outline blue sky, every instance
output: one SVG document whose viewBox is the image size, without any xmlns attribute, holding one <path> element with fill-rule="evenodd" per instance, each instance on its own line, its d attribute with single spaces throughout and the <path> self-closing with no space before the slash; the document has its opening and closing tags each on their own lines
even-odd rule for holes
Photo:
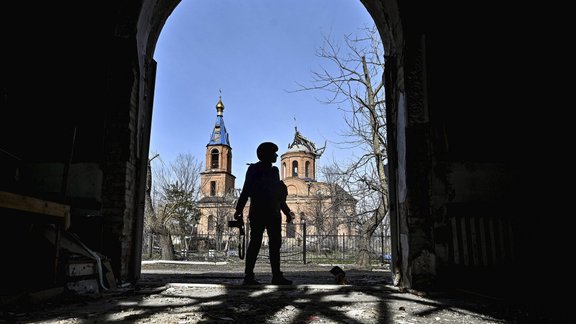
<svg viewBox="0 0 576 324">
<path fill-rule="evenodd" d="M 341 42 L 345 34 L 359 33 L 361 28 L 372 25 L 373 21 L 360 1 L 340 0 L 245 0 L 183 0 L 168 19 L 157 44 L 154 57 L 158 64 L 154 102 L 150 154 L 160 154 L 160 161 L 171 163 L 179 153 L 190 153 L 204 164 L 205 152 L 216 118 L 215 106 L 220 95 L 225 106 L 224 121 L 229 134 L 233 157 L 232 171 L 236 178 L 236 188 L 242 187 L 247 163 L 257 161 L 255 151 L 258 144 L 264 141 L 273 141 L 279 146 L 281 155 L 293 139 L 295 126 L 306 137 L 321 147 L 327 142 L 326 150 L 317 162 L 320 166 L 328 164 L 333 160 L 343 161 L 355 154 L 353 150 L 337 143 L 346 140 L 341 135 L 346 127 L 341 111 L 335 106 L 319 102 L 326 94 L 314 91 L 288 92 L 299 88 L 296 83 L 310 84 L 313 72 L 330 63 L 315 56 L 315 50 L 323 44 L 323 34 Z"/>
</svg>

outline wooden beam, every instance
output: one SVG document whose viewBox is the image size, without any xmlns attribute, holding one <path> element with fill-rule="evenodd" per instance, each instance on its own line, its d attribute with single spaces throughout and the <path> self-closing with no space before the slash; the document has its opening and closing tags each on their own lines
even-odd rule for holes
<svg viewBox="0 0 576 324">
<path fill-rule="evenodd" d="M 33 213 L 53 216 L 62 218 L 64 225 L 64 229 L 68 228 L 70 224 L 70 206 L 62 204 L 22 195 L 1 191 L 0 192 L 0 207 L 24 211 Z"/>
</svg>

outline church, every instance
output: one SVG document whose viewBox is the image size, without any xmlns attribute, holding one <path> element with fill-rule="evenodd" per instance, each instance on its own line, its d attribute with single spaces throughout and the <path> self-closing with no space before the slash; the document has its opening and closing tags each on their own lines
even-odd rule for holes
<svg viewBox="0 0 576 324">
<path fill-rule="evenodd" d="M 355 218 L 355 212 L 356 200 L 338 185 L 317 181 L 317 161 L 324 151 L 325 146 L 317 149 L 315 144 L 304 136 L 295 128 L 294 138 L 285 152 L 280 152 L 280 176 L 288 188 L 287 204 L 297 217 L 283 227 L 283 237 L 292 238 L 302 235 L 302 230 L 305 223 L 306 233 L 310 235 L 356 235 Z M 217 239 L 228 232 L 227 222 L 233 218 L 235 204 L 241 188 L 235 188 L 235 177 L 232 173 L 232 149 L 228 132 L 225 127 L 223 115 L 224 107 L 221 97 L 216 105 L 216 121 L 206 148 L 205 161 L 205 169 L 201 174 L 201 198 L 197 204 L 201 212 L 201 216 L 196 228 L 196 235 L 214 235 Z M 245 207 L 244 215 L 248 214 L 250 200 Z"/>
</svg>

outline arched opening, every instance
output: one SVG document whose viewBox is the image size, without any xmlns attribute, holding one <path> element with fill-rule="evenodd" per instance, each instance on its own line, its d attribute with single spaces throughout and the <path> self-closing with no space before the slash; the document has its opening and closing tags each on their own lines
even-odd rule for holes
<svg viewBox="0 0 576 324">
<path fill-rule="evenodd" d="M 298 163 L 297 161 L 293 161 L 292 164 L 292 169 L 291 176 L 294 177 L 298 177 Z"/>
<path fill-rule="evenodd" d="M 230 172 L 232 172 L 232 153 L 229 151 L 228 150 L 227 157 L 227 170 Z"/>
<path fill-rule="evenodd" d="M 212 196 L 212 197 L 216 196 L 217 192 L 217 185 L 216 181 L 210 181 L 210 196 Z"/>
<path fill-rule="evenodd" d="M 211 160 L 210 164 L 212 169 L 217 169 L 219 168 L 219 164 L 220 156 L 219 152 L 217 149 L 213 149 L 211 152 Z"/>
<path fill-rule="evenodd" d="M 208 120 L 214 117 L 216 96 L 220 96 L 226 108 L 223 113 L 235 159 L 222 160 L 221 152 L 212 149 L 210 165 L 212 169 L 220 168 L 222 163 L 233 164 L 228 170 L 236 170 L 237 186 L 241 187 L 247 163 L 254 162 L 254 151 L 259 142 L 269 138 L 281 147 L 292 138 L 292 119 L 297 119 L 299 129 L 324 129 L 335 135 L 345 123 L 334 106 L 332 112 L 325 105 L 318 102 L 313 92 L 303 92 L 296 94 L 276 90 L 292 87 L 294 81 L 308 82 L 311 76 L 306 57 L 315 57 L 315 51 L 323 45 L 323 36 L 339 39 L 374 23 L 361 3 L 341 5 L 330 2 L 321 3 L 317 2 L 297 1 L 288 3 L 278 3 L 271 13 L 264 16 L 275 18 L 246 22 L 245 17 L 238 22 L 238 18 L 260 9 L 261 2 L 250 8 L 241 5 L 182 2 L 169 18 L 157 46 L 155 56 L 158 66 L 154 113 L 153 134 L 162 134 L 155 129 L 187 135 L 169 141 L 171 151 L 178 147 L 177 142 L 184 137 L 186 150 L 191 150 L 201 157 L 206 144 L 202 139 L 206 139 L 213 126 L 211 121 L 190 126 L 190 120 Z M 313 163 L 300 158 L 282 164 L 282 177 L 313 178 Z M 209 181 L 210 197 L 217 197 L 222 182 Z M 351 149 L 340 150 L 329 146 L 330 154 L 342 157 L 351 155 Z M 290 13 L 299 12 L 303 10 L 312 18 L 297 22 Z M 181 110 L 190 115 L 190 106 L 202 107 L 193 112 L 194 117 L 183 118 Z M 300 53 L 301 46 L 293 46 L 294 42 L 305 42 L 308 48 L 306 53 Z M 318 35 L 314 41 L 298 36 L 299 31 L 306 35 L 313 34 Z M 318 16 L 314 13 L 326 12 L 328 3 L 334 16 L 326 15 Z M 180 104 L 180 110 L 173 104 L 179 96 L 185 98 Z M 323 138 L 325 134 L 306 133 L 311 138 Z M 169 142 L 152 137 L 152 143 Z M 287 35 L 283 40 L 275 37 L 278 33 Z M 211 13 L 222 17 L 217 20 L 211 19 Z M 316 19 L 324 23 L 323 27 L 317 24 Z M 187 91 L 191 87 L 198 88 L 193 92 Z M 295 192 L 306 192 L 300 187 Z M 316 61 L 315 66 L 326 62 Z M 247 29 L 231 27 L 239 25 Z M 177 32 L 178 27 L 186 32 Z M 270 39 L 266 43 L 260 39 Z"/>
<path fill-rule="evenodd" d="M 243 29 L 226 27 L 227 24 L 234 25 L 233 21 L 252 10 L 242 6 L 235 10 L 218 5 L 183 2 L 169 19 L 157 46 L 158 76 L 154 118 L 174 117 L 167 130 L 186 135 L 185 148 L 197 152 L 196 156 L 202 156 L 206 144 L 202 139 L 206 138 L 213 126 L 212 122 L 191 126 L 189 122 L 184 123 L 184 131 L 176 132 L 180 120 L 202 120 L 204 113 L 207 119 L 213 118 L 216 95 L 220 96 L 226 108 L 223 113 L 235 158 L 225 162 L 215 149 L 210 154 L 212 168 L 222 167 L 223 163 L 233 164 L 230 170 L 236 170 L 237 186 L 241 187 L 247 163 L 255 162 L 255 147 L 264 139 L 270 139 L 282 148 L 282 144 L 290 141 L 293 133 L 289 125 L 292 121 L 292 115 L 297 116 L 299 129 L 330 129 L 330 133 L 337 134 L 338 125 L 346 124 L 333 106 L 333 113 L 323 104 L 319 104 L 313 92 L 301 92 L 301 95 L 279 93 L 269 86 L 291 88 L 294 78 L 305 82 L 310 79 L 310 68 L 285 68 L 298 61 L 301 54 L 291 52 L 302 47 L 286 46 L 293 41 L 288 38 L 278 40 L 273 33 L 286 33 L 286 28 L 280 26 L 295 23 L 295 30 L 287 33 L 297 36 L 299 29 L 309 34 L 312 29 L 318 33 L 318 43 L 311 43 L 306 56 L 314 55 L 315 48 L 321 47 L 323 36 L 338 38 L 366 27 L 373 22 L 361 4 L 346 5 L 347 9 L 335 10 L 333 18 L 328 25 L 314 29 L 281 14 L 265 27 L 259 26 L 258 30 L 238 32 Z M 314 177 L 313 163 L 302 157 L 298 152 L 308 147 L 300 146 L 292 150 L 298 155 L 282 164 L 282 177 L 309 178 Z M 174 101 L 176 89 L 190 89 L 190 81 L 197 77 L 195 85 L 198 89 L 192 97 L 189 91 L 181 90 L 188 101 L 182 102 L 181 107 L 205 107 L 194 112 L 194 118 L 183 118 L 175 105 L 164 104 Z M 288 4 L 278 4 L 278 11 L 297 12 L 311 5 L 310 13 L 326 11 L 324 4 L 301 1 Z M 350 148 L 338 151 L 335 147 L 329 147 L 330 154 L 349 157 L 353 153 Z M 222 188 L 214 188 L 224 183 L 210 181 L 210 196 L 217 198 Z M 177 67 L 168 71 L 182 72 L 163 76 L 162 62 L 169 62 Z M 222 17 L 233 10 L 233 17 L 213 20 L 207 12 L 215 13 Z M 185 33 L 169 36 L 175 26 L 180 28 L 186 26 Z M 167 47 L 163 44 L 164 36 L 174 38 Z M 325 136 L 316 135 L 306 132 L 308 137 L 317 139 Z M 185 7 L 189 8 L 186 17 L 179 11 Z M 261 30 L 266 30 L 269 36 L 260 36 Z M 289 84 L 282 85 L 285 80 L 278 76 L 286 76 Z M 305 189 L 298 187 L 295 192 L 305 193 Z M 219 46 L 203 45 L 202 40 Z M 290 76 L 298 69 L 301 76 Z M 165 109 L 170 110 L 158 114 L 157 109 Z M 174 142 L 170 149 L 179 147 Z M 263 44 L 263 38 L 272 40 Z M 195 45 L 188 50 L 189 43 Z M 237 22 L 240 26 L 246 22 Z M 246 34 L 255 36 L 246 38 Z M 217 44 L 226 43 L 225 47 Z M 247 44 L 240 44 L 240 40 Z"/>
</svg>

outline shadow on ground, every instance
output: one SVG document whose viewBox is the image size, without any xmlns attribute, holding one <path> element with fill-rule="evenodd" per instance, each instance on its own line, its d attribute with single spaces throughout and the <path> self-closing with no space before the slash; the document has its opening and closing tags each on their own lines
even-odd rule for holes
<svg viewBox="0 0 576 324">
<path fill-rule="evenodd" d="M 520 305 L 481 296 L 476 296 L 455 291 L 420 294 L 399 291 L 391 285 L 391 273 L 382 269 L 357 269 L 343 266 L 350 285 L 337 285 L 329 271 L 333 266 L 312 265 L 284 266 L 285 275 L 295 281 L 293 286 L 279 286 L 266 284 L 270 281 L 269 268 L 266 264 L 259 264 L 256 269 L 257 278 L 264 284 L 259 286 L 242 286 L 242 264 L 189 264 L 167 263 L 163 264 L 143 264 L 141 281 L 136 284 L 91 295 L 73 295 L 68 293 L 46 303 L 30 305 L 19 305 L 3 312 L 3 322 L 10 323 L 190 323 L 403 323 L 558 323 L 534 310 L 529 311 Z"/>
</svg>

